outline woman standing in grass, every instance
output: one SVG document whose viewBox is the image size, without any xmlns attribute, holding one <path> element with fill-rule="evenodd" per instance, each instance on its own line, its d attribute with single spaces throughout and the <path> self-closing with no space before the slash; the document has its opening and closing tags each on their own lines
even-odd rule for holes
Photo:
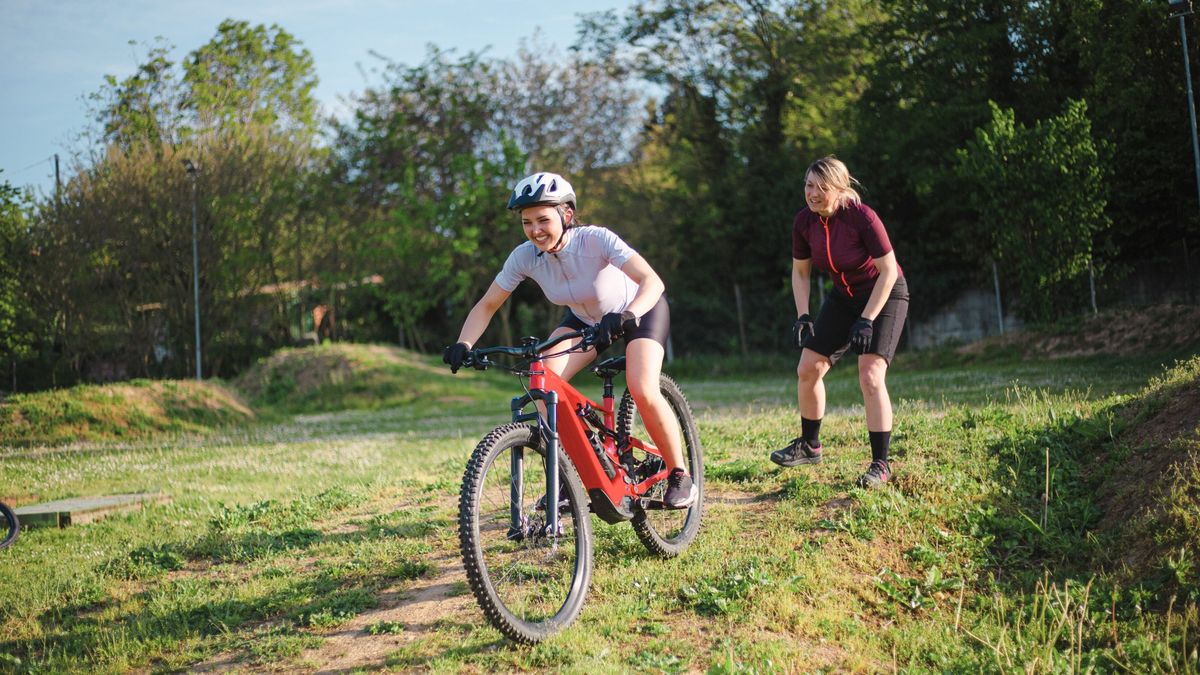
<svg viewBox="0 0 1200 675">
<path fill-rule="evenodd" d="M 825 409 L 824 376 L 848 349 L 858 354 L 859 382 L 863 397 L 873 461 L 856 482 L 861 488 L 885 485 L 892 475 L 888 459 L 893 413 L 885 379 L 898 343 L 909 306 L 908 288 L 883 224 L 871 208 L 863 204 L 854 186 L 858 184 L 843 162 L 830 155 L 813 163 L 805 173 L 806 206 L 795 216 L 792 231 L 792 287 L 797 318 L 793 325 L 792 340 L 802 351 L 797 370 L 801 434 L 786 447 L 771 453 L 771 460 L 784 467 L 820 463 L 822 454 L 819 432 Z M 813 264 L 833 279 L 834 291 L 814 321 L 808 311 Z"/>
<path fill-rule="evenodd" d="M 670 323 L 663 282 L 641 255 L 608 228 L 579 225 L 576 220 L 576 194 L 564 177 L 551 173 L 537 173 L 522 180 L 515 186 L 507 208 L 519 214 L 527 241 L 516 247 L 483 297 L 473 306 L 462 327 L 456 344 L 445 348 L 443 359 L 455 373 L 496 312 L 523 279 L 533 278 L 551 302 L 568 308 L 560 325 L 552 332 L 551 337 L 593 326 L 597 328 L 596 349 L 544 359 L 544 367 L 568 381 L 613 341 L 622 337 L 622 325 L 634 316 L 640 321 L 636 329 L 623 335 L 626 343 L 626 381 L 651 439 L 661 450 L 670 473 L 663 501 L 670 508 L 687 509 L 699 495 L 684 461 L 677 419 L 658 386 Z M 581 341 L 577 337 L 566 344 L 573 347 Z"/>
</svg>

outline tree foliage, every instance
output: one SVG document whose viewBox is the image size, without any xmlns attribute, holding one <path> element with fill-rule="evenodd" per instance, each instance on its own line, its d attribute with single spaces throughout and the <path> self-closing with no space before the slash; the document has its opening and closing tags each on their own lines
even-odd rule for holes
<svg viewBox="0 0 1200 675">
<path fill-rule="evenodd" d="M 1191 269 L 1200 234 L 1177 32 L 1160 7 L 1140 0 L 1031 3 L 1009 0 L 643 0 L 627 9 L 584 16 L 565 55 L 535 34 L 511 60 L 430 48 L 423 62 L 411 66 L 380 57 L 377 79 L 351 100 L 349 118 L 320 120 L 313 57 L 284 28 L 224 20 L 210 41 L 179 59 L 162 40 L 150 46 L 131 76 L 106 78 L 91 97 L 95 144 L 77 157 L 62 193 L 28 206 L 7 185 L 0 193 L 0 355 L 51 382 L 148 374 L 180 375 L 192 372 L 191 207 L 195 188 L 206 372 L 225 375 L 276 346 L 310 338 L 393 340 L 428 351 L 449 340 L 523 234 L 503 206 L 511 184 L 534 169 L 565 173 L 578 190 L 583 221 L 609 225 L 643 254 L 668 284 L 675 352 L 778 349 L 792 318 L 788 274 L 791 219 L 803 203 L 803 170 L 818 156 L 837 154 L 865 186 L 864 198 L 883 218 L 914 294 L 915 321 L 953 300 L 964 286 L 990 283 L 989 256 L 1002 263 L 1002 280 L 1028 318 L 1081 310 L 1084 302 L 1064 299 L 1089 261 L 1108 284 L 1133 264 Z M 549 331 L 562 314 L 526 283 L 501 312 L 489 340 Z M 179 163 L 186 157 L 201 167 L 193 182 Z"/>
<path fill-rule="evenodd" d="M 41 339 L 41 328 L 34 300 L 31 274 L 36 252 L 29 227 L 28 204 L 17 189 L 4 180 L 0 185 L 0 365 L 9 366 L 32 356 Z M 0 382 L 0 389 L 5 388 L 4 377 Z"/>
<path fill-rule="evenodd" d="M 637 170 L 630 170 L 623 203 L 645 220 L 644 229 L 655 231 L 647 257 L 665 276 L 675 313 L 691 318 L 672 323 L 675 336 L 690 349 L 704 350 L 778 346 L 789 322 L 787 288 L 791 218 L 803 204 L 803 170 L 815 157 L 839 150 L 853 134 L 852 105 L 865 86 L 860 72 L 872 60 L 860 32 L 880 17 L 870 3 L 847 0 L 820 3 L 736 1 L 670 0 L 639 4 L 621 22 L 608 15 L 593 15 L 586 25 L 593 54 L 619 72 L 633 73 L 666 89 L 661 104 L 654 107 L 641 139 Z"/>
<path fill-rule="evenodd" d="M 76 160 L 75 173 L 54 201 L 41 204 L 32 225 L 41 251 L 37 265 L 44 313 L 53 316 L 53 372 L 66 378 L 109 379 L 143 375 L 180 375 L 194 371 L 191 233 L 193 197 L 197 213 L 205 373 L 229 374 L 255 356 L 292 340 L 284 283 L 312 250 L 303 240 L 305 197 L 323 152 L 315 144 L 318 122 L 311 90 L 316 81 L 311 58 L 285 30 L 225 21 L 212 41 L 184 58 L 182 67 L 170 58 L 170 46 L 157 43 L 133 75 L 120 81 L 110 76 L 92 99 L 99 128 L 98 146 Z M 200 168 L 192 183 L 181 162 L 186 158 Z"/>
<path fill-rule="evenodd" d="M 1063 298 L 1062 286 L 1088 272 L 1097 239 L 1111 224 L 1106 212 L 1107 205 L 1104 163 L 1101 150 L 1093 140 L 1085 103 L 1072 100 L 1061 115 L 1043 120 L 1028 128 L 1016 122 L 1014 112 L 992 104 L 992 122 L 976 131 L 975 138 L 957 153 L 959 175 L 968 187 L 966 199 L 975 213 L 978 230 L 990 244 L 991 253 L 1008 276 L 1015 278 L 1020 297 L 1019 310 L 1028 319 L 1044 321 L 1076 310 L 1079 303 Z"/>
</svg>

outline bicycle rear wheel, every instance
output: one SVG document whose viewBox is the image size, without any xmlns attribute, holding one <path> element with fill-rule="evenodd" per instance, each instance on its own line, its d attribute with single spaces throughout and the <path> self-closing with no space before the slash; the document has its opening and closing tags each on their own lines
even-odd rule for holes
<svg viewBox="0 0 1200 675">
<path fill-rule="evenodd" d="M 18 519 L 14 511 L 7 505 L 0 501 L 0 549 L 6 548 L 14 542 L 18 537 L 20 528 Z"/>
<path fill-rule="evenodd" d="M 697 499 L 690 508 L 677 510 L 668 509 L 640 510 L 631 523 L 641 541 L 651 553 L 667 558 L 677 556 L 687 548 L 698 533 L 703 516 L 704 490 L 704 475 L 702 451 L 696 424 L 688 403 L 682 391 L 672 378 L 664 374 L 660 377 L 660 390 L 672 409 L 680 429 L 680 441 L 688 471 L 698 491 Z M 637 438 L 649 440 L 649 436 L 642 422 L 632 395 L 627 389 L 623 395 L 618 409 L 617 426 L 619 432 L 627 433 Z M 663 467 L 662 459 L 635 450 L 636 478 L 652 476 Z M 651 488 L 646 497 L 661 502 L 667 486 L 666 480 L 662 480 Z"/>
<path fill-rule="evenodd" d="M 587 503 L 578 474 L 564 453 L 559 452 L 560 493 L 558 503 L 558 533 L 546 533 L 546 508 L 556 500 L 546 499 L 545 447 L 539 432 L 530 426 L 514 423 L 494 429 L 477 444 L 465 472 L 460 498 L 459 531 L 461 548 L 469 585 L 490 623 L 513 641 L 536 644 L 570 624 L 581 611 L 588 588 L 592 567 L 591 522 Z"/>
</svg>

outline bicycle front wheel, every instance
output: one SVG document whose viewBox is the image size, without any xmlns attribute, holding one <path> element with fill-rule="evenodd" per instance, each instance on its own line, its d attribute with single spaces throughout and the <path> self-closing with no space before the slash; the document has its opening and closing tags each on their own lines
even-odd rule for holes
<svg viewBox="0 0 1200 675">
<path fill-rule="evenodd" d="M 669 404 L 678 424 L 685 466 L 698 490 L 697 500 L 688 508 L 679 510 L 660 509 L 639 511 L 632 521 L 632 525 L 644 546 L 654 554 L 667 558 L 677 556 L 687 548 L 698 533 L 703 516 L 704 494 L 704 472 L 702 451 L 697 427 L 688 402 L 676 382 L 664 373 L 660 378 L 660 391 Z M 618 431 L 641 439 L 650 440 L 630 391 L 625 390 L 618 409 L 617 423 Z M 634 450 L 635 478 L 639 480 L 653 475 L 663 468 L 663 461 L 656 456 Z M 646 496 L 652 500 L 661 501 L 667 485 L 664 479 L 654 485 Z"/>
<path fill-rule="evenodd" d="M 514 423 L 495 428 L 477 444 L 465 472 L 460 498 L 459 531 L 461 548 L 469 585 L 490 623 L 512 640 L 523 643 L 537 643 L 569 625 L 581 611 L 588 588 L 592 566 L 591 526 L 588 505 L 578 474 L 564 453 L 558 452 L 560 487 L 558 499 L 546 499 L 545 446 L 538 430 L 527 425 Z M 557 501 L 558 531 L 547 532 L 547 508 L 554 508 Z"/>
<path fill-rule="evenodd" d="M 17 539 L 20 527 L 18 519 L 14 511 L 7 505 L 0 501 L 0 549 L 6 548 L 10 545 Z"/>
</svg>

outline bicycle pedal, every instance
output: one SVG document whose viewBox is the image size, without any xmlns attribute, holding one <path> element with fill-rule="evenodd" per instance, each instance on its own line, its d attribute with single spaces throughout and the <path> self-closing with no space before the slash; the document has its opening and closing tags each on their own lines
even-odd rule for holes
<svg viewBox="0 0 1200 675">
<path fill-rule="evenodd" d="M 655 511 L 659 510 L 672 511 L 685 511 L 695 505 L 694 502 L 685 506 L 673 506 L 666 504 L 663 500 L 659 500 L 643 498 L 640 503 L 642 509 L 648 511 Z"/>
</svg>

